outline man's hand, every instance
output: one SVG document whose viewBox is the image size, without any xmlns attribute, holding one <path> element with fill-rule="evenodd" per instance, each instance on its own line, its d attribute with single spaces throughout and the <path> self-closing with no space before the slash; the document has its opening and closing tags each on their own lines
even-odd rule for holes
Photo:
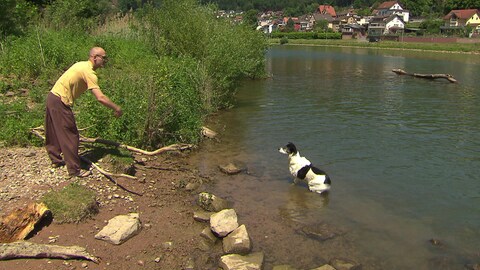
<svg viewBox="0 0 480 270">
<path fill-rule="evenodd" d="M 117 118 L 123 115 L 123 112 L 121 108 L 119 108 L 115 110 L 114 113 L 115 117 L 117 117 Z"/>
</svg>

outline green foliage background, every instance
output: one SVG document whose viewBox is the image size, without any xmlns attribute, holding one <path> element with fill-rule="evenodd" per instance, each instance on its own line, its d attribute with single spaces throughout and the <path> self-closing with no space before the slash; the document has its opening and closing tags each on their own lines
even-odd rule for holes
<svg viewBox="0 0 480 270">
<path fill-rule="evenodd" d="M 122 107 L 124 115 L 116 120 L 110 110 L 100 105 L 91 94 L 85 94 L 77 100 L 74 108 L 79 128 L 88 128 L 81 134 L 92 137 L 101 137 L 148 149 L 153 149 L 174 142 L 196 143 L 200 138 L 200 128 L 206 117 L 213 112 L 231 106 L 237 85 L 244 79 L 264 76 L 264 55 L 267 44 L 265 38 L 259 33 L 245 27 L 232 25 L 228 22 L 214 19 L 214 6 L 203 6 L 192 0 L 162 1 L 162 5 L 146 5 L 133 12 L 119 17 L 108 1 L 76 0 L 53 1 L 46 5 L 38 15 L 19 35 L 12 32 L 1 39 L 0 64 L 0 144 L 7 145 L 42 144 L 30 134 L 29 129 L 43 124 L 45 97 L 59 76 L 75 62 L 88 59 L 88 50 L 93 46 L 101 46 L 106 50 L 110 60 L 106 68 L 97 70 L 100 86 L 105 94 Z"/>
</svg>

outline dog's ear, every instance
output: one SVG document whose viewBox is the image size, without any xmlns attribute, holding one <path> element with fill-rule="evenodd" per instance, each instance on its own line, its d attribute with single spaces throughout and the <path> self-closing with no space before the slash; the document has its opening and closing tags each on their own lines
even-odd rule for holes
<svg viewBox="0 0 480 270">
<path fill-rule="evenodd" d="M 293 154 L 292 153 L 294 154 L 297 153 L 297 150 L 295 145 L 291 142 L 289 142 L 286 147 L 287 147 L 289 154 Z"/>
</svg>

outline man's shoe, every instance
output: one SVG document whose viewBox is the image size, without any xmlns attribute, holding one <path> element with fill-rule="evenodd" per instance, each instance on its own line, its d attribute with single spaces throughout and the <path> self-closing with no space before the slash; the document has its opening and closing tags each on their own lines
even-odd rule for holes
<svg viewBox="0 0 480 270">
<path fill-rule="evenodd" d="M 52 163 L 51 166 L 53 168 L 57 168 L 61 167 L 65 165 L 65 163 L 66 162 L 62 161 L 58 163 Z"/>
<path fill-rule="evenodd" d="M 90 176 L 92 173 L 91 171 L 87 170 L 81 170 L 76 174 L 70 174 L 69 177 L 70 178 L 74 177 L 83 178 Z"/>
</svg>

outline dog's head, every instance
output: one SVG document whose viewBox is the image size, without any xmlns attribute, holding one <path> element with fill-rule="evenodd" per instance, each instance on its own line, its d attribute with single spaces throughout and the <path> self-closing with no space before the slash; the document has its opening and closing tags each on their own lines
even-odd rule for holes
<svg viewBox="0 0 480 270">
<path fill-rule="evenodd" d="M 293 155 L 297 154 L 297 150 L 295 145 L 293 143 L 289 142 L 286 146 L 283 147 L 278 149 L 280 153 L 286 154 L 290 156 Z"/>
</svg>

